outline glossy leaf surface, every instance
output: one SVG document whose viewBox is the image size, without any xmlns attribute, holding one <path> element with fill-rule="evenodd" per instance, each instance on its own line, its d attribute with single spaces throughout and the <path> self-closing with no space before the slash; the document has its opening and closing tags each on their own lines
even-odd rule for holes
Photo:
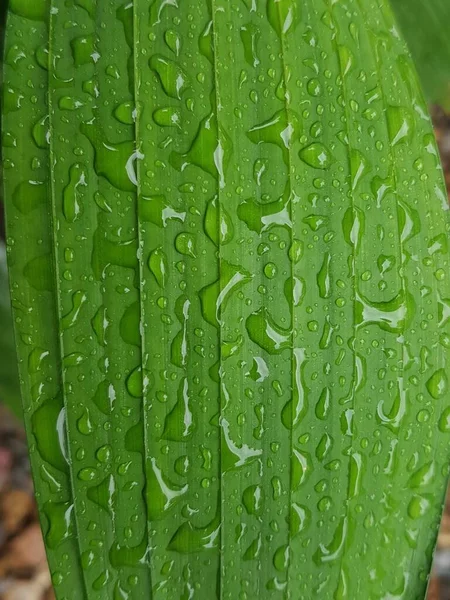
<svg viewBox="0 0 450 600">
<path fill-rule="evenodd" d="M 12 0 L 7 36 L 4 117 L 5 188 L 8 205 L 8 245 L 24 400 L 36 486 L 57 597 L 62 600 L 315 598 L 339 600 L 423 598 L 446 486 L 450 429 L 447 359 L 450 346 L 450 302 L 447 201 L 432 129 L 410 59 L 385 0 L 107 1 L 33 2 Z"/>
<path fill-rule="evenodd" d="M 0 244 L 0 358 L 0 403 L 5 404 L 17 417 L 22 418 L 22 413 L 20 391 L 16 352 L 14 341 L 13 326 L 11 311 L 6 263 L 6 253 L 4 245 Z"/>
</svg>

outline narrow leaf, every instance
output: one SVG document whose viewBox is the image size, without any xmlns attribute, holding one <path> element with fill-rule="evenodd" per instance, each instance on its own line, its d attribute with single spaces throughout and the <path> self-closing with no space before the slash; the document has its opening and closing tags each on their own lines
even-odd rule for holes
<svg viewBox="0 0 450 600">
<path fill-rule="evenodd" d="M 450 41 L 448 33 L 448 24 L 450 20 L 450 3 L 446 0 L 429 0 L 425 2 L 418 0 L 391 0 L 392 7 L 408 44 L 414 60 L 428 101 L 438 103 L 446 108 L 450 108 Z"/>
<path fill-rule="evenodd" d="M 6 263 L 6 254 L 4 246 L 0 244 L 0 354 L 1 358 L 0 365 L 0 402 L 8 407 L 17 417 L 22 418 L 22 410 L 16 351 L 14 342 L 13 325 L 11 310 Z"/>
</svg>

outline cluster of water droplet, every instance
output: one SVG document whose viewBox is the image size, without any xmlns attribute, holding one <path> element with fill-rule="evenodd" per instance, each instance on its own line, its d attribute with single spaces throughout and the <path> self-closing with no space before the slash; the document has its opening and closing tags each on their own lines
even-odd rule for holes
<svg viewBox="0 0 450 600">
<path fill-rule="evenodd" d="M 425 584 L 429 554 L 442 500 L 434 492 L 446 476 L 450 417 L 446 360 L 450 344 L 446 203 L 435 142 L 413 72 L 385 1 L 244 0 L 236 4 L 215 0 L 72 1 L 61 7 L 42 1 L 10 0 L 12 10 L 6 54 L 4 164 L 9 203 L 9 247 L 14 306 L 33 463 L 55 585 L 60 598 L 224 598 L 408 598 Z"/>
</svg>

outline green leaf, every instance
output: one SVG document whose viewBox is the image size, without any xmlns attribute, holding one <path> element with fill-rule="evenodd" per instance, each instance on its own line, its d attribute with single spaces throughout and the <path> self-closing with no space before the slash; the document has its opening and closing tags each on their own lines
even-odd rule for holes
<svg viewBox="0 0 450 600">
<path fill-rule="evenodd" d="M 22 410 L 19 379 L 17 365 L 17 357 L 14 343 L 13 322 L 12 320 L 6 260 L 6 253 L 4 244 L 0 242 L 0 358 L 0 402 L 6 405 L 18 418 L 22 418 Z M 0 7 L 0 53 L 3 57 L 4 28 L 5 24 L 7 8 L 6 4 Z M 0 223 L 3 227 L 3 190 L 0 188 Z M 2 86 L 3 77 L 1 77 L 0 87 Z M 2 63 L 0 63 L 0 73 L 2 70 Z"/>
<path fill-rule="evenodd" d="M 425 2 L 421 0 L 391 0 L 392 6 L 399 24 L 408 44 L 413 57 L 428 101 L 438 103 L 449 110 L 450 106 L 450 39 L 448 33 L 448 24 L 450 20 L 450 3 L 446 0 L 429 0 Z"/>
<path fill-rule="evenodd" d="M 6 405 L 17 417 L 22 418 L 22 410 L 16 351 L 14 342 L 13 325 L 10 302 L 7 270 L 6 265 L 6 254 L 4 246 L 0 243 L 0 354 L 1 358 L 0 363 L 0 402 Z"/>
<path fill-rule="evenodd" d="M 174 1 L 38 2 L 36 6 L 16 0 L 9 15 L 6 57 L 19 39 L 25 50 L 19 61 L 7 61 L 4 147 L 10 269 L 27 428 L 46 545 L 58 599 L 234 598 L 413 599 L 424 596 L 446 487 L 450 436 L 448 374 L 450 296 L 447 203 L 436 143 L 407 49 L 395 32 L 392 13 L 385 0 Z"/>
</svg>

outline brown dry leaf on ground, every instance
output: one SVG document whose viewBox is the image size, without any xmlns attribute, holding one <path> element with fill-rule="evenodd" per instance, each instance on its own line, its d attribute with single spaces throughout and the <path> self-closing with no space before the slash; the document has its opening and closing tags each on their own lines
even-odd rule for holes
<svg viewBox="0 0 450 600">
<path fill-rule="evenodd" d="M 442 519 L 440 531 L 438 541 L 438 548 L 442 550 L 446 550 L 450 549 L 450 494 L 448 494 L 446 504 L 445 511 Z"/>
<path fill-rule="evenodd" d="M 51 587 L 50 575 L 47 564 L 40 526 L 37 522 L 33 522 L 13 536 L 0 550 L 0 600 L 55 600 Z"/>
<path fill-rule="evenodd" d="M 29 573 L 34 571 L 46 563 L 46 556 L 40 527 L 38 523 L 34 523 L 29 526 L 17 536 L 13 538 L 7 543 L 2 556 L 0 558 L 0 578 L 13 574 Z"/>
<path fill-rule="evenodd" d="M 439 107 L 434 107 L 432 111 L 433 122 L 435 127 L 435 132 L 439 147 L 448 191 L 450 192 L 450 114 L 445 112 Z"/>
<path fill-rule="evenodd" d="M 0 407 L 0 600 L 54 600 L 49 571 L 47 565 L 41 531 L 38 523 L 24 435 L 22 427 Z"/>
<path fill-rule="evenodd" d="M 32 580 L 17 580 L 13 581 L 4 594 L 2 600 L 40 600 L 49 589 L 50 583 L 50 575 L 47 568 L 43 568 L 40 572 L 38 572 Z"/>
<path fill-rule="evenodd" d="M 428 591 L 427 600 L 441 600 L 440 591 L 439 580 L 436 578 L 432 578 L 430 582 L 430 585 Z"/>
<path fill-rule="evenodd" d="M 55 600 L 55 595 L 52 587 L 49 587 L 43 597 L 42 600 Z"/>
<path fill-rule="evenodd" d="M 0 517 L 4 531 L 7 536 L 12 536 L 21 528 L 26 521 L 35 516 L 35 503 L 32 496 L 27 492 L 23 490 L 10 490 L 4 494 L 0 501 Z"/>
</svg>

